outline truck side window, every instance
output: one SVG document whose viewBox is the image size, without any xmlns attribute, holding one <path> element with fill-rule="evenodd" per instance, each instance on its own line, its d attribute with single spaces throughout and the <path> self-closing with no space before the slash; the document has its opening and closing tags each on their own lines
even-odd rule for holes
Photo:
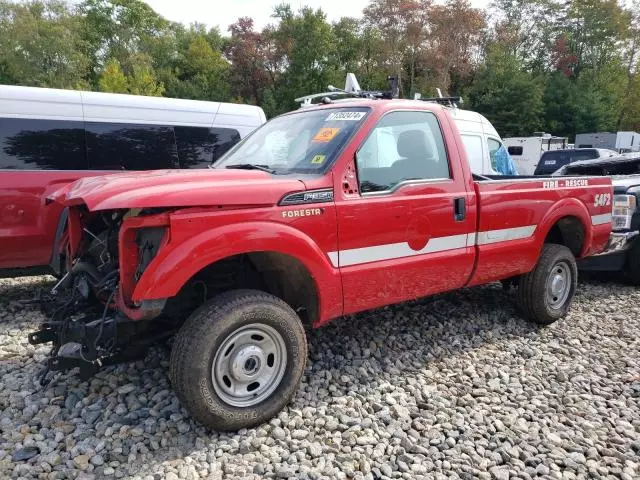
<svg viewBox="0 0 640 480">
<path fill-rule="evenodd" d="M 392 189 L 401 182 L 411 180 L 444 179 L 450 178 L 450 171 L 442 134 L 435 115 L 431 112 L 403 111 L 401 112 L 392 112 L 384 116 L 372 131 L 358 151 L 356 159 L 361 192 L 387 191 Z"/>
</svg>

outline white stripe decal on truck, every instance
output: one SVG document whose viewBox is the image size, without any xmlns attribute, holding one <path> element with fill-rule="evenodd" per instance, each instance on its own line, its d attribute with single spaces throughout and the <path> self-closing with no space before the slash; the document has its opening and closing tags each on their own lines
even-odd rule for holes
<svg viewBox="0 0 640 480">
<path fill-rule="evenodd" d="M 328 253 L 329 259 L 334 267 L 343 267 L 367 263 L 394 259 L 465 248 L 476 244 L 480 245 L 505 241 L 528 238 L 532 236 L 536 226 L 520 227 L 482 232 L 475 232 L 450 236 L 431 238 L 421 250 L 413 250 L 406 241 L 404 242 L 351 249 Z"/>
<path fill-rule="evenodd" d="M 480 245 L 490 244 L 500 242 L 523 239 L 531 237 L 536 229 L 536 224 L 527 226 L 479 232 L 477 238 L 477 244 Z"/>
<path fill-rule="evenodd" d="M 594 215 L 591 217 L 592 225 L 597 226 L 595 225 L 600 225 L 605 224 L 611 222 L 612 218 L 612 214 L 610 213 L 606 213 L 608 214 L 604 214 Z"/>
</svg>

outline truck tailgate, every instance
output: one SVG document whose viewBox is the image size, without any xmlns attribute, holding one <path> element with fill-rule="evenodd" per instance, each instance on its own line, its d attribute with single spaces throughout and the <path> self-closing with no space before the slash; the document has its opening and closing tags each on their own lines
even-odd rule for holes
<svg viewBox="0 0 640 480">
<path fill-rule="evenodd" d="M 476 244 L 477 252 L 476 268 L 468 285 L 476 285 L 528 272 L 533 269 L 546 239 L 560 241 L 570 247 L 576 257 L 584 257 L 603 250 L 610 236 L 613 192 L 610 178 L 601 177 L 538 178 L 475 181 L 475 189 L 478 200 L 478 219 Z"/>
</svg>

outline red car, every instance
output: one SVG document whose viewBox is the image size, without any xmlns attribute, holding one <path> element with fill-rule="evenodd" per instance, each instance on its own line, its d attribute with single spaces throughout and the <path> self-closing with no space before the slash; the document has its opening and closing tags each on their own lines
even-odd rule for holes
<svg viewBox="0 0 640 480">
<path fill-rule="evenodd" d="M 275 415 L 292 398 L 304 370 L 307 350 L 304 326 L 318 327 L 344 315 L 461 288 L 502 280 L 517 285 L 517 301 L 524 317 L 546 325 L 567 315 L 576 287 L 576 260 L 604 250 L 611 232 L 611 179 L 601 177 L 557 178 L 478 177 L 471 174 L 460 137 L 447 107 L 429 101 L 377 99 L 342 102 L 302 109 L 271 120 L 233 148 L 209 171 L 164 171 L 125 173 L 79 180 L 53 195 L 51 201 L 70 207 L 66 244 L 73 262 L 58 289 L 70 288 L 53 317 L 29 338 L 33 344 L 53 341 L 54 349 L 47 367 L 59 371 L 78 366 L 86 376 L 102 365 L 125 359 L 154 339 L 177 332 L 171 359 L 170 376 L 177 395 L 196 420 L 211 428 L 229 430 L 260 424 Z"/>
</svg>

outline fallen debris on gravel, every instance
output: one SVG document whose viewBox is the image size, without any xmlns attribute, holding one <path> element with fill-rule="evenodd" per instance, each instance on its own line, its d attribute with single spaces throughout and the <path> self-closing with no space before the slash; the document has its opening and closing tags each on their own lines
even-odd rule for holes
<svg viewBox="0 0 640 480">
<path fill-rule="evenodd" d="M 39 312 L 16 302 L 33 296 L 39 286 L 54 284 L 49 276 L 0 280 L 0 478 L 50 479 L 131 478 L 138 479 L 317 478 L 466 478 L 497 479 L 542 477 L 562 479 L 615 477 L 630 480 L 640 476 L 640 290 L 619 283 L 581 282 L 570 316 L 545 329 L 534 326 L 518 318 L 509 295 L 496 286 L 475 288 L 347 318 L 309 334 L 310 355 L 304 380 L 293 402 L 273 420 L 257 428 L 230 433 L 208 432 L 189 420 L 171 390 L 168 378 L 168 345 L 155 347 L 143 362 L 108 368 L 86 383 L 71 375 L 60 376 L 44 389 L 35 382 L 48 346 L 30 346 L 25 337 L 42 319 Z"/>
</svg>

